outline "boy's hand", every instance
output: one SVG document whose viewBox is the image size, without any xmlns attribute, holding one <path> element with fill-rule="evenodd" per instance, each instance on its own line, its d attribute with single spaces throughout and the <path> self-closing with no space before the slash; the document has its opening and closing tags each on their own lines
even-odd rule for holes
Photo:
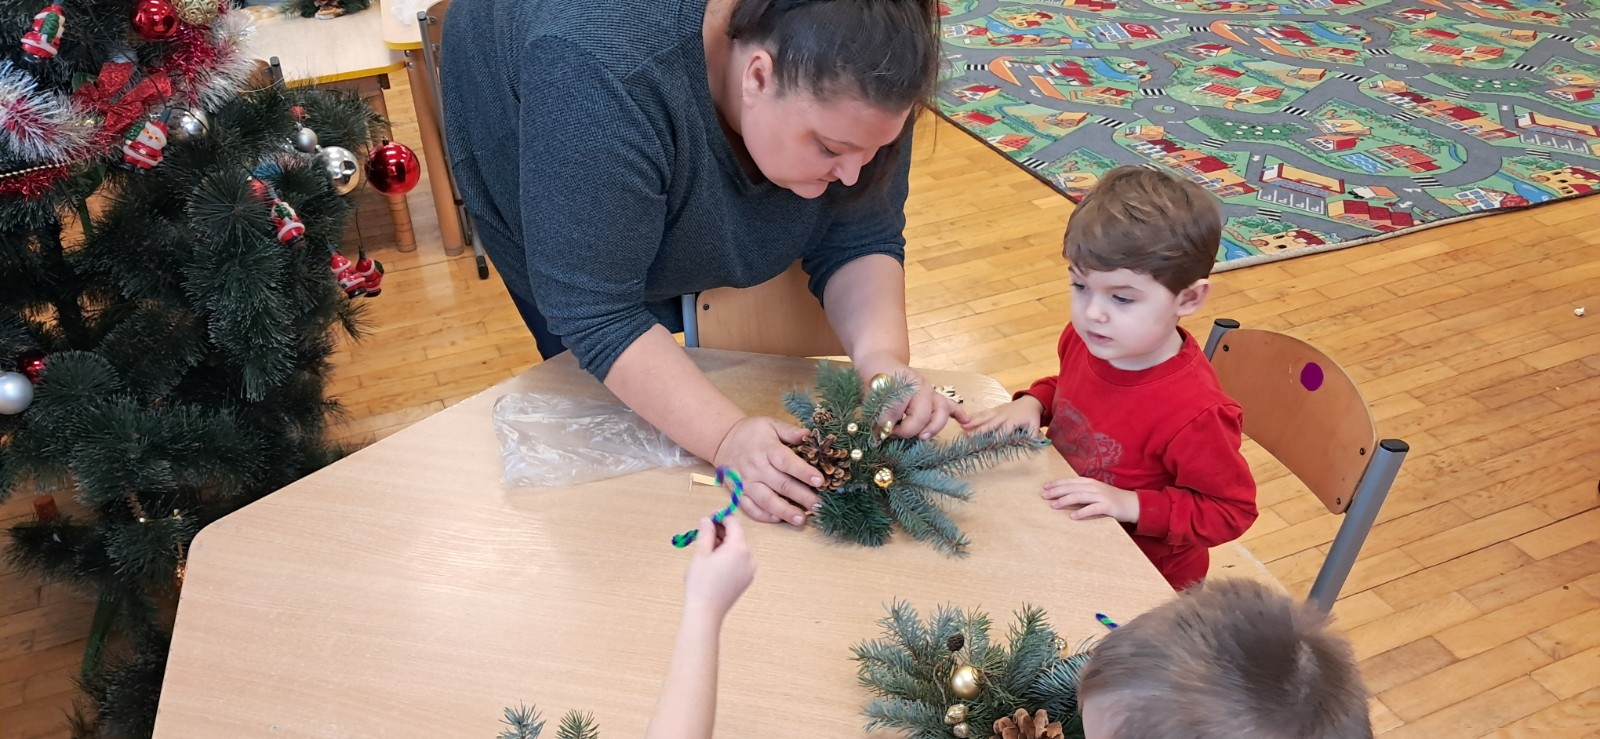
<svg viewBox="0 0 1600 739">
<path fill-rule="evenodd" d="M 699 533 L 694 546 L 693 558 L 685 576 L 685 610 L 698 612 L 719 622 L 752 582 L 757 566 L 746 544 L 740 523 L 736 518 L 730 517 L 716 525 L 707 517 L 700 520 Z"/>
<path fill-rule="evenodd" d="M 1025 428 L 1036 434 L 1040 430 L 1043 408 L 1039 401 L 1031 396 L 1024 396 L 1012 402 L 974 414 L 969 421 L 963 424 L 964 430 L 969 433 L 977 433 L 1000 429 L 1015 428 Z"/>
<path fill-rule="evenodd" d="M 1071 512 L 1070 517 L 1077 521 L 1100 516 L 1107 516 L 1124 523 L 1138 523 L 1140 507 L 1137 493 L 1116 488 L 1095 479 L 1084 477 L 1075 477 L 1051 481 L 1045 484 L 1042 495 L 1044 499 L 1051 501 L 1051 508 L 1060 509 L 1076 505 L 1084 505 L 1081 509 Z"/>
</svg>

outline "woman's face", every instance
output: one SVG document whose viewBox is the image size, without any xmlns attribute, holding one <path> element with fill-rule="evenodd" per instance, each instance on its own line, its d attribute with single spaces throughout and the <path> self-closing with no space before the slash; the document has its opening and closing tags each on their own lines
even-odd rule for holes
<svg viewBox="0 0 1600 739">
<path fill-rule="evenodd" d="M 753 161 L 766 179 L 807 199 L 819 197 L 834 180 L 854 186 L 862 168 L 876 155 L 879 149 L 898 139 L 910 114 L 910 109 L 887 111 L 852 96 L 840 95 L 824 100 L 799 90 L 780 90 L 771 72 L 769 58 L 766 65 L 755 63 L 745 69 L 739 132 Z"/>
</svg>

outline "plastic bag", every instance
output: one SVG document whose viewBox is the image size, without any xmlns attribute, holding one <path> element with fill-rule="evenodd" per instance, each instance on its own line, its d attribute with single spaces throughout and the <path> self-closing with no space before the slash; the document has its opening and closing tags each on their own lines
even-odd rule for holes
<svg viewBox="0 0 1600 739">
<path fill-rule="evenodd" d="M 555 487 L 576 485 L 659 467 L 694 465 L 696 458 L 625 406 L 612 402 L 535 393 L 516 393 L 503 396 L 495 404 L 492 416 L 503 459 L 502 484 Z"/>
</svg>

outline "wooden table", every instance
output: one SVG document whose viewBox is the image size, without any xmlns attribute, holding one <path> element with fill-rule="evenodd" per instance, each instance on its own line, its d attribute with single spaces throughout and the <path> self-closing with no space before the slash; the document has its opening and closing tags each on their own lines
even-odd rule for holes
<svg viewBox="0 0 1600 739">
<path fill-rule="evenodd" d="M 533 391 L 610 399 L 604 387 L 578 369 L 568 352 L 320 471 L 206 528 L 191 548 L 156 730 L 157 737 L 493 737 L 504 708 L 526 701 L 553 719 L 571 708 L 593 712 L 607 737 L 640 736 L 653 709 L 674 641 L 687 556 L 668 540 L 726 502 L 723 491 L 689 482 L 707 467 L 662 469 L 573 488 L 503 489 L 490 409 L 506 392 Z M 952 513 L 973 541 L 969 558 L 952 559 L 900 532 L 880 550 L 832 543 L 816 531 L 777 525 L 747 525 L 761 571 L 724 626 L 718 730 L 725 737 L 859 737 L 867 694 L 856 682 L 850 647 L 877 634 L 885 603 L 902 598 L 926 612 L 943 603 L 989 610 L 1000 637 L 1024 602 L 1044 607 L 1070 644 L 1105 634 L 1094 612 L 1125 621 L 1173 597 L 1170 589 L 1117 525 L 1105 520 L 1076 522 L 1046 506 L 1037 492 L 1046 479 L 1072 474 L 1057 454 L 1046 452 L 971 477 L 978 496 Z M 718 386 L 749 411 L 780 416 L 780 393 L 811 382 L 812 361 L 694 349 L 692 357 Z M 1007 398 L 994 380 L 972 374 L 929 371 L 931 382 L 954 385 L 974 408 Z"/>
<path fill-rule="evenodd" d="M 375 112 L 387 118 L 389 114 L 381 91 L 389 87 L 387 75 L 406 67 L 405 58 L 382 42 L 380 15 L 375 8 L 325 21 L 280 13 L 269 19 L 253 21 L 245 42 L 246 49 L 257 59 L 277 59 L 285 83 L 291 86 L 319 85 L 345 87 L 368 102 Z M 397 248 L 404 252 L 415 251 L 416 243 L 409 209 L 405 195 L 385 195 L 395 230 Z"/>
</svg>

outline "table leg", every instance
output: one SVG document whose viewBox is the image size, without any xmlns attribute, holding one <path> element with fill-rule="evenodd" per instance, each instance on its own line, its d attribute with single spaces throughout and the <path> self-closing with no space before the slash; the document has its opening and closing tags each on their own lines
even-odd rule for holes
<svg viewBox="0 0 1600 739">
<path fill-rule="evenodd" d="M 392 222 L 396 247 L 401 252 L 412 252 L 416 250 L 414 230 L 407 200 L 405 195 L 385 195 L 388 205 Z M 363 96 L 373 111 L 387 120 L 389 116 L 383 91 L 389 87 L 386 75 L 378 81 L 377 87 L 363 90 Z M 392 130 L 388 134 L 394 136 Z"/>
<path fill-rule="evenodd" d="M 441 236 L 446 254 L 452 256 L 462 253 L 465 245 L 462 229 L 449 178 L 445 171 L 445 151 L 441 132 L 432 101 L 434 92 L 429 77 L 422 68 L 422 62 L 407 51 L 407 68 L 424 156 L 426 160 L 433 200 L 437 213 Z"/>
</svg>

